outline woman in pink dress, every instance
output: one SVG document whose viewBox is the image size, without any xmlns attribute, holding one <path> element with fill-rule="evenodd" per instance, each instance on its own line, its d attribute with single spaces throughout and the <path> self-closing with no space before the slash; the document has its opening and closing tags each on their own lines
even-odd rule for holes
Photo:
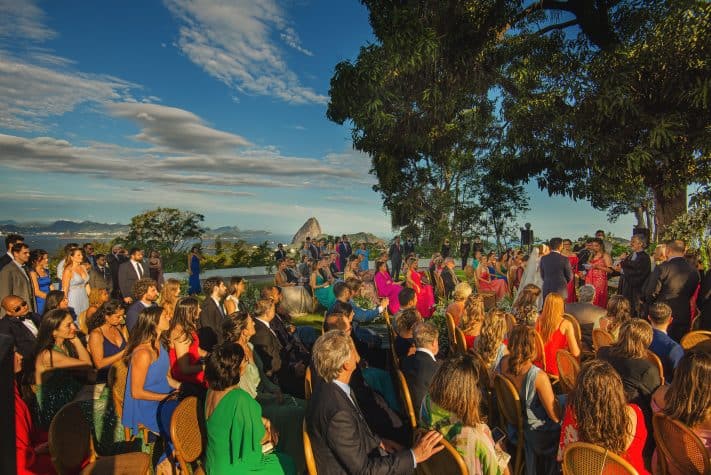
<svg viewBox="0 0 711 475">
<path fill-rule="evenodd" d="M 488 257 L 483 254 L 475 272 L 476 272 L 479 290 L 489 292 L 495 292 L 498 301 L 508 294 L 507 282 L 502 279 L 492 279 L 488 270 Z"/>
<path fill-rule="evenodd" d="M 387 297 L 389 300 L 388 308 L 391 314 L 393 315 L 399 311 L 400 307 L 398 297 L 402 287 L 398 284 L 394 283 L 387 269 L 386 261 L 382 260 L 376 262 L 376 272 L 374 278 L 375 285 L 379 298 Z"/>
<path fill-rule="evenodd" d="M 572 250 L 572 241 L 569 239 L 564 239 L 561 254 L 569 259 L 573 273 L 573 279 L 568 283 L 567 290 L 567 296 L 566 303 L 573 303 L 577 301 L 576 290 L 576 281 L 578 264 L 579 260 L 576 254 Z"/>
<path fill-rule="evenodd" d="M 431 285 L 423 284 L 421 280 L 422 278 L 418 270 L 418 259 L 414 257 L 407 259 L 406 268 L 406 280 L 407 286 L 413 288 L 417 296 L 417 309 L 423 318 L 429 318 L 434 312 L 434 308 L 435 302 L 433 289 Z"/>
<path fill-rule="evenodd" d="M 608 294 L 608 274 L 612 269 L 612 262 L 610 256 L 604 252 L 604 244 L 601 238 L 595 238 L 591 244 L 593 254 L 588 264 L 585 264 L 587 272 L 585 279 L 586 284 L 592 284 L 595 288 L 595 296 L 592 304 L 606 309 Z"/>
</svg>

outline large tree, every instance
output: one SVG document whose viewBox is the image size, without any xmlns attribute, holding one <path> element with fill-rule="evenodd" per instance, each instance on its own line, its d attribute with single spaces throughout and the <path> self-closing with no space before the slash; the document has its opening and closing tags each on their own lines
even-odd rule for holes
<svg viewBox="0 0 711 475">
<path fill-rule="evenodd" d="M 173 208 L 159 208 L 147 211 L 132 218 L 130 224 L 129 233 L 126 238 L 126 243 L 148 249 L 161 251 L 169 257 L 178 252 L 184 251 L 190 243 L 201 239 L 205 231 L 200 224 L 204 219 L 203 215 L 190 211 L 181 210 Z"/>
</svg>

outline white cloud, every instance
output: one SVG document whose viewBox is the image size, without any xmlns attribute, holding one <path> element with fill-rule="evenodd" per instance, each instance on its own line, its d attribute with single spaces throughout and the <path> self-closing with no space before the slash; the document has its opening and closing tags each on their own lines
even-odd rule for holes
<svg viewBox="0 0 711 475">
<path fill-rule="evenodd" d="M 20 39 L 25 39 L 33 41 L 41 41 L 50 39 L 56 36 L 56 32 L 49 28 L 44 24 L 45 16 L 44 12 L 37 6 L 35 1 L 31 0 L 0 0 L 0 37 Z"/>
<path fill-rule="evenodd" d="M 308 55 L 313 54 L 301 45 L 298 35 L 289 25 L 275 0 L 165 0 L 166 7 L 182 22 L 178 46 L 190 60 L 224 83 L 246 94 L 264 95 L 278 98 L 286 102 L 297 104 L 312 103 L 326 104 L 328 98 L 301 84 L 297 76 L 286 63 L 279 48 L 272 40 L 276 32 L 288 46 Z"/>
</svg>

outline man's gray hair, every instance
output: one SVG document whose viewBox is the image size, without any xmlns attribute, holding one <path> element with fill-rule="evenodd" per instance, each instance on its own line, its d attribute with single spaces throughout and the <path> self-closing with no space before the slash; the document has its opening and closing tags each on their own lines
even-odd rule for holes
<svg viewBox="0 0 711 475">
<path fill-rule="evenodd" d="M 315 368 L 319 376 L 329 383 L 336 379 L 342 371 L 344 365 L 351 357 L 351 352 L 354 351 L 351 338 L 344 331 L 338 330 L 332 330 L 325 333 L 317 339 L 313 347 L 312 356 Z"/>
<path fill-rule="evenodd" d="M 438 329 L 430 323 L 426 322 L 418 322 L 413 329 L 413 334 L 415 342 L 416 348 L 430 348 L 438 338 L 439 334 Z"/>
<path fill-rule="evenodd" d="M 647 247 L 647 237 L 643 234 L 635 234 L 631 237 L 636 239 L 639 240 L 642 245 L 643 249 Z"/>
<path fill-rule="evenodd" d="M 579 290 L 578 297 L 580 302 L 585 303 L 589 303 L 593 301 L 595 294 L 595 287 L 590 284 L 584 284 Z"/>
</svg>

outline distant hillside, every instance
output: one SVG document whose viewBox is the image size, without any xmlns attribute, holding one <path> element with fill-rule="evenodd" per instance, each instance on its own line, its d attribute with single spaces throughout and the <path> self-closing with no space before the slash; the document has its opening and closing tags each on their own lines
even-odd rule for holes
<svg viewBox="0 0 711 475">
<path fill-rule="evenodd" d="M 112 223 L 101 223 L 90 221 L 77 222 L 64 220 L 56 221 L 52 223 L 18 223 L 11 220 L 0 222 L 0 233 L 5 234 L 9 233 L 32 234 L 39 234 L 43 233 L 54 234 L 72 234 L 89 233 L 94 234 L 99 233 L 115 235 L 128 233 L 128 225 Z"/>
<path fill-rule="evenodd" d="M 267 241 L 272 232 L 264 230 L 242 230 L 236 226 L 224 226 L 213 229 L 207 228 L 205 234 L 206 238 L 222 237 L 227 238 L 238 238 L 248 240 L 253 237 L 265 238 Z"/>
</svg>

